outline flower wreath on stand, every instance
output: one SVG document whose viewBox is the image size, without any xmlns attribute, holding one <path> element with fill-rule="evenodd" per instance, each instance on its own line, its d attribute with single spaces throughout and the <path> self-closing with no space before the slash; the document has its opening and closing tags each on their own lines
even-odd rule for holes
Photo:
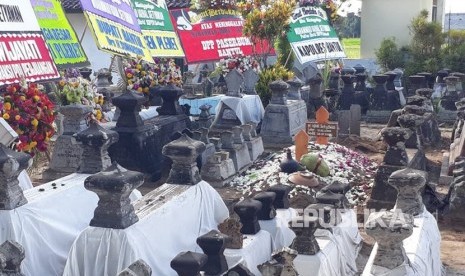
<svg viewBox="0 0 465 276">
<path fill-rule="evenodd" d="M 25 81 L 22 81 L 18 84 L 12 84 L 7 86 L 3 95 L 3 103 L 1 103 L 1 115 L 15 131 L 19 136 L 19 140 L 13 147 L 18 151 L 28 153 L 33 156 L 38 152 L 45 152 L 48 147 L 48 142 L 55 132 L 53 125 L 55 118 L 54 109 L 54 105 L 45 93 L 41 91 L 42 87 L 34 83 L 29 84 Z"/>
<path fill-rule="evenodd" d="M 260 74 L 260 66 L 258 61 L 251 57 L 247 56 L 238 56 L 236 57 L 229 57 L 226 59 L 221 59 L 217 65 L 216 69 L 212 73 L 211 75 L 223 74 L 223 77 L 232 70 L 237 69 L 241 74 L 250 69 L 251 69 Z"/>
<path fill-rule="evenodd" d="M 167 85 L 171 84 L 175 86 L 182 87 L 183 82 L 182 78 L 182 74 L 179 66 L 175 64 L 174 59 L 159 58 L 155 58 L 155 73 L 157 77 L 156 82 L 157 85 Z"/>
<path fill-rule="evenodd" d="M 82 76 L 78 69 L 74 68 L 70 68 L 62 72 L 62 79 L 58 83 L 58 100 L 61 105 L 78 104 L 88 105 L 93 107 L 93 114 L 96 120 L 101 122 L 105 122 L 106 120 L 102 111 L 102 106 L 104 103 L 104 98 L 102 94 L 98 94 L 93 86 L 91 82 L 82 77 Z"/>
</svg>

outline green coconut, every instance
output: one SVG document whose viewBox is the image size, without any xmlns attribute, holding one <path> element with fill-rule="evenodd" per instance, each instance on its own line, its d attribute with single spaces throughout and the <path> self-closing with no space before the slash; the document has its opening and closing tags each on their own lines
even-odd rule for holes
<svg viewBox="0 0 465 276">
<path fill-rule="evenodd" d="M 330 171 L 329 167 L 326 162 L 322 159 L 316 154 L 312 153 L 307 153 L 302 156 L 300 160 L 300 163 L 305 166 L 307 170 L 316 174 L 322 177 L 325 177 L 330 175 Z"/>
</svg>

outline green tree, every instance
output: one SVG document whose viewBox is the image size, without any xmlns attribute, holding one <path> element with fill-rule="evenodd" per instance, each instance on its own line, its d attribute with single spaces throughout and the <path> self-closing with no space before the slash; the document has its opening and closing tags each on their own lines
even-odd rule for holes
<svg viewBox="0 0 465 276">
<path fill-rule="evenodd" d="M 375 51 L 376 59 L 377 57 L 377 62 L 385 71 L 389 71 L 399 67 L 404 67 L 403 57 L 403 53 L 397 45 L 394 37 L 390 38 L 384 38 L 380 44 L 380 48 Z"/>
</svg>

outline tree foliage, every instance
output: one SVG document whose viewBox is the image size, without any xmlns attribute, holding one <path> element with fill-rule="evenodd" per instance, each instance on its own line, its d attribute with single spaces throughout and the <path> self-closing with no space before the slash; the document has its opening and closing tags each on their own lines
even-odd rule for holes
<svg viewBox="0 0 465 276">
<path fill-rule="evenodd" d="M 380 48 L 375 51 L 375 54 L 377 59 L 377 63 L 386 71 L 392 70 L 399 67 L 399 68 L 404 66 L 403 59 L 403 54 L 396 42 L 394 37 L 389 38 L 384 38 L 380 44 Z"/>
</svg>

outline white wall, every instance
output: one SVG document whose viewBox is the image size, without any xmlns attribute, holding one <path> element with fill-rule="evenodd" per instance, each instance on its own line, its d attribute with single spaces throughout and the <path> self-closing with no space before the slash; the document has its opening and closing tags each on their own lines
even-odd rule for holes
<svg viewBox="0 0 465 276">
<path fill-rule="evenodd" d="M 411 37 L 408 27 L 412 18 L 418 15 L 422 9 L 427 9 L 431 16 L 432 6 L 432 0 L 363 0 L 362 4 L 361 23 L 361 58 L 375 58 L 375 49 L 379 48 L 381 42 L 384 38 L 391 37 L 395 37 L 396 41 L 399 46 L 408 45 Z"/>
<path fill-rule="evenodd" d="M 93 72 L 95 72 L 104 67 L 109 68 L 111 60 L 111 55 L 105 52 L 99 50 L 93 37 L 92 32 L 89 26 L 86 31 L 84 37 L 82 41 L 82 46 L 87 56 L 92 68 Z M 67 13 L 66 15 L 71 24 L 76 32 L 78 39 L 80 39 L 87 23 L 85 18 L 82 13 Z"/>
</svg>

